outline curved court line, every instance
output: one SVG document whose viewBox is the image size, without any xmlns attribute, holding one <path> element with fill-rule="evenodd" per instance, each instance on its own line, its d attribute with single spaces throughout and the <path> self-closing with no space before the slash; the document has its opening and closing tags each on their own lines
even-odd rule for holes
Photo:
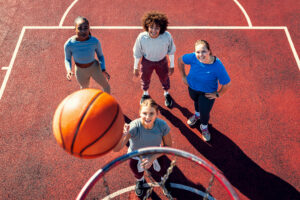
<svg viewBox="0 0 300 200">
<path fill-rule="evenodd" d="M 239 0 L 233 0 L 241 10 L 243 13 L 246 19 L 249 26 L 250 27 L 252 27 L 252 24 L 250 19 L 247 13 L 244 8 L 238 1 Z"/>
<path fill-rule="evenodd" d="M 249 16 L 242 5 L 237 1 L 239 0 L 233 0 L 237 5 L 240 9 L 244 15 L 247 21 L 249 27 L 252 27 L 252 24 Z M 60 21 L 59 26 L 60 27 L 62 26 L 65 19 L 67 15 L 72 8 L 78 1 L 79 0 L 74 0 L 66 10 L 62 17 Z"/>
<path fill-rule="evenodd" d="M 188 191 L 196 194 L 203 197 L 207 194 L 206 193 L 199 190 L 195 188 L 190 187 L 185 185 L 173 183 L 171 183 L 169 184 L 173 187 L 171 188 L 175 188 Z M 103 200 L 110 200 L 108 199 L 114 198 L 123 194 L 134 190 L 135 189 L 135 185 L 124 188 L 113 193 L 103 198 Z M 216 199 L 209 195 L 208 196 L 208 200 L 214 200 Z M 150 185 L 155 187 L 159 187 L 159 185 L 157 184 L 150 184 Z"/>
<path fill-rule="evenodd" d="M 71 4 L 67 9 L 63 15 L 60 21 L 59 26 L 60 27 L 61 27 L 67 15 L 71 9 L 78 1 L 79 0 L 74 0 Z"/>
</svg>

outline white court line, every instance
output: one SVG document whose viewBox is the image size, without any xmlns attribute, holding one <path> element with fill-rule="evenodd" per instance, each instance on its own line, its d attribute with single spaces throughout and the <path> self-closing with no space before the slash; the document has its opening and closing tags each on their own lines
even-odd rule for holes
<svg viewBox="0 0 300 200">
<path fill-rule="evenodd" d="M 236 3 L 243 13 L 246 19 L 249 26 L 250 27 L 252 27 L 252 24 L 250 18 L 245 10 L 241 4 L 236 0 L 233 1 Z"/>
<path fill-rule="evenodd" d="M 229 30 L 284 30 L 291 48 L 299 70 L 300 70 L 300 64 L 299 57 L 297 53 L 290 35 L 287 27 L 285 26 L 231 26 L 169 26 L 168 29 L 179 30 L 195 30 L 200 29 L 205 30 L 209 29 L 224 30 L 228 29 Z M 18 41 L 6 73 L 4 80 L 1 86 L 0 93 L 0 101 L 7 83 L 9 77 L 18 51 L 26 29 L 43 29 L 47 30 L 52 29 L 72 29 L 75 27 L 71 26 L 24 26 L 19 37 Z M 118 29 L 116 30 L 122 29 L 126 30 L 133 29 L 142 29 L 142 27 L 140 26 L 91 26 L 91 29 Z"/>
<path fill-rule="evenodd" d="M 60 21 L 59 26 L 61 27 L 62 26 L 65 19 L 67 15 L 71 9 L 78 1 L 79 0 L 74 0 L 67 9 L 63 15 Z"/>
<path fill-rule="evenodd" d="M 247 21 L 249 27 L 252 27 L 252 24 L 249 16 L 244 8 L 238 1 L 239 0 L 233 0 L 240 9 L 244 15 Z M 60 27 L 62 27 L 63 24 L 65 19 L 69 12 L 78 1 L 79 0 L 74 0 L 66 10 L 63 15 L 60 21 L 59 26 Z"/>
<path fill-rule="evenodd" d="M 0 69 L 4 70 L 8 70 L 10 68 L 5 66 L 4 66 Z"/>
<path fill-rule="evenodd" d="M 238 1 L 239 0 L 233 0 L 240 9 L 244 15 L 247 21 L 249 27 L 252 27 L 252 24 L 249 16 L 244 8 Z M 66 10 L 63 15 L 60 21 L 59 26 L 60 27 L 62 27 L 63 24 L 65 19 L 69 12 L 78 1 L 79 0 L 74 0 Z"/>
<path fill-rule="evenodd" d="M 9 65 L 6 73 L 2 84 L 0 90 L 0 101 L 1 99 L 9 77 L 15 60 L 17 54 L 21 43 L 25 32 L 25 28 L 23 27 L 21 32 L 16 46 L 14 51 Z"/>
<path fill-rule="evenodd" d="M 238 1 L 239 0 L 233 0 L 240 9 L 244 15 L 247 21 L 248 25 L 248 26 L 252 27 L 252 24 L 249 16 L 244 8 Z M 66 10 L 63 15 L 60 21 L 59 26 L 61 27 L 63 24 L 65 19 L 69 12 L 78 1 L 79 0 L 74 0 Z"/>
<path fill-rule="evenodd" d="M 300 61 L 296 50 L 293 43 L 289 32 L 287 27 L 284 28 L 286 29 L 284 29 L 288 40 L 293 53 L 297 64 L 300 71 Z"/>
<path fill-rule="evenodd" d="M 288 27 L 284 26 L 251 26 L 253 27 L 245 26 L 168 26 L 168 29 L 188 30 L 199 29 L 225 29 L 223 30 L 230 29 L 234 29 L 238 30 L 239 29 L 244 30 L 242 29 L 249 30 L 284 30 Z M 143 29 L 142 26 L 90 26 L 91 29 L 114 29 L 112 30 L 119 29 L 128 30 L 132 29 L 134 30 L 139 29 Z M 24 26 L 25 29 L 74 29 L 74 26 Z"/>
<path fill-rule="evenodd" d="M 202 190 L 195 189 L 197 188 L 190 187 L 186 185 L 178 184 L 174 183 L 170 183 L 171 187 L 191 192 L 203 197 L 207 194 L 206 193 L 201 191 Z M 134 185 L 126 188 L 124 188 L 113 193 L 108 195 L 109 196 L 104 197 L 103 200 L 108 200 L 114 198 L 123 194 L 134 190 L 135 189 L 135 185 Z M 208 200 L 214 200 L 216 199 L 209 195 L 208 196 Z M 159 185 L 157 184 L 149 184 L 155 187 L 159 187 Z"/>
</svg>

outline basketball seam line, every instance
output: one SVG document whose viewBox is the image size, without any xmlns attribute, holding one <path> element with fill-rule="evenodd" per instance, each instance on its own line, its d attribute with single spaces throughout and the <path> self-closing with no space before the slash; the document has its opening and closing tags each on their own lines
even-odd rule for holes
<svg viewBox="0 0 300 200">
<path fill-rule="evenodd" d="M 61 119 L 64 108 L 67 101 L 67 99 L 64 103 L 64 105 L 62 107 L 59 118 L 59 130 L 62 142 L 63 148 L 63 149 L 67 149 L 66 148 L 63 136 L 61 126 Z M 70 98 L 69 96 L 68 98 Z"/>
<path fill-rule="evenodd" d="M 62 141 L 63 149 L 66 149 L 63 136 L 61 128 L 61 116 L 62 118 L 63 108 L 65 107 L 63 107 L 60 113 L 59 122 L 59 128 L 60 136 Z"/>
<path fill-rule="evenodd" d="M 117 107 L 117 111 L 115 116 L 114 117 L 114 118 L 109 126 L 103 133 L 103 134 L 96 139 L 91 143 L 85 147 L 80 151 L 80 156 L 82 156 L 81 154 L 88 148 L 94 144 L 98 141 L 108 132 L 115 122 L 119 114 L 119 104 Z M 111 150 L 111 147 L 110 149 L 106 151 L 107 152 Z M 99 154 L 99 155 L 104 154 L 102 153 L 106 153 L 104 152 Z M 97 155 L 93 155 L 91 156 L 95 156 Z"/>
<path fill-rule="evenodd" d="M 102 94 L 103 94 L 103 92 L 99 92 L 101 93 L 98 93 L 90 103 L 85 111 L 82 116 L 77 126 L 77 128 L 74 135 L 71 147 L 71 154 L 75 153 L 73 152 L 74 144 L 76 140 L 77 135 L 79 131 L 79 129 L 84 118 L 89 110 L 91 106 L 98 97 Z"/>
</svg>

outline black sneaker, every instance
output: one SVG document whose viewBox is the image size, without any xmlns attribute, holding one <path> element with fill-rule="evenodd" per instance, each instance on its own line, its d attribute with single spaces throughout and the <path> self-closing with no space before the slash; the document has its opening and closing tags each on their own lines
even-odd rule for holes
<svg viewBox="0 0 300 200">
<path fill-rule="evenodd" d="M 166 94 L 168 95 L 165 95 L 165 106 L 169 107 L 167 108 L 172 108 L 173 104 L 173 100 L 170 94 Z"/>
<path fill-rule="evenodd" d="M 150 95 L 143 95 L 140 101 L 140 103 L 141 105 L 143 101 L 147 99 L 151 98 Z"/>
<path fill-rule="evenodd" d="M 146 189 L 144 186 L 144 183 L 146 183 L 145 178 L 144 180 L 138 181 L 136 181 L 135 193 L 138 197 L 142 197 L 145 193 Z"/>
</svg>

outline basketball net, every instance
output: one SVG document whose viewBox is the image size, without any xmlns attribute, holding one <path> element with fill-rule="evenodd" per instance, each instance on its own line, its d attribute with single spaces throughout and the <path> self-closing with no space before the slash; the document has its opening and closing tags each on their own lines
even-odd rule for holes
<svg viewBox="0 0 300 200">
<path fill-rule="evenodd" d="M 89 179 L 81 190 L 76 199 L 79 200 L 85 200 L 92 189 L 99 179 L 104 179 L 101 187 L 102 191 L 99 195 L 101 199 L 113 199 L 119 195 L 120 193 L 112 193 L 105 175 L 114 168 L 129 159 L 135 157 L 141 157 L 144 155 L 163 154 L 172 157 L 172 159 L 166 173 L 163 177 L 160 182 L 155 181 L 149 170 L 145 169 L 145 177 L 148 181 L 148 188 L 145 194 L 141 199 L 145 200 L 151 198 L 151 195 L 156 195 L 161 194 L 163 198 L 172 199 L 182 199 L 182 194 L 187 200 L 195 197 L 187 197 L 185 193 L 192 193 L 199 197 L 196 199 L 201 199 L 200 196 L 205 200 L 215 200 L 214 195 L 220 195 L 224 200 L 224 194 L 228 195 L 231 200 L 239 200 L 239 198 L 233 187 L 221 172 L 210 165 L 202 159 L 194 155 L 184 151 L 172 148 L 164 147 L 150 147 L 144 148 L 129 153 L 119 157 L 110 162 L 100 169 Z M 187 162 L 186 161 L 190 162 L 204 170 L 207 175 L 197 173 L 198 169 L 192 166 L 196 171 L 191 178 L 196 181 L 187 179 L 190 183 L 197 182 L 196 178 L 201 178 L 200 182 L 204 182 L 203 177 L 209 178 L 207 186 L 201 185 L 201 189 L 181 184 L 175 179 L 185 175 L 178 172 L 181 166 L 185 166 Z M 177 175 L 175 174 L 172 178 L 174 180 L 170 185 L 172 191 L 168 191 L 165 182 L 172 177 L 172 173 L 177 170 Z M 124 191 L 128 193 L 132 192 L 134 190 L 134 186 L 130 186 Z M 123 199 L 129 198 L 132 199 L 132 197 L 123 197 Z M 221 194 L 219 192 L 220 190 L 224 190 Z M 213 186 L 217 189 L 212 190 Z"/>
</svg>

